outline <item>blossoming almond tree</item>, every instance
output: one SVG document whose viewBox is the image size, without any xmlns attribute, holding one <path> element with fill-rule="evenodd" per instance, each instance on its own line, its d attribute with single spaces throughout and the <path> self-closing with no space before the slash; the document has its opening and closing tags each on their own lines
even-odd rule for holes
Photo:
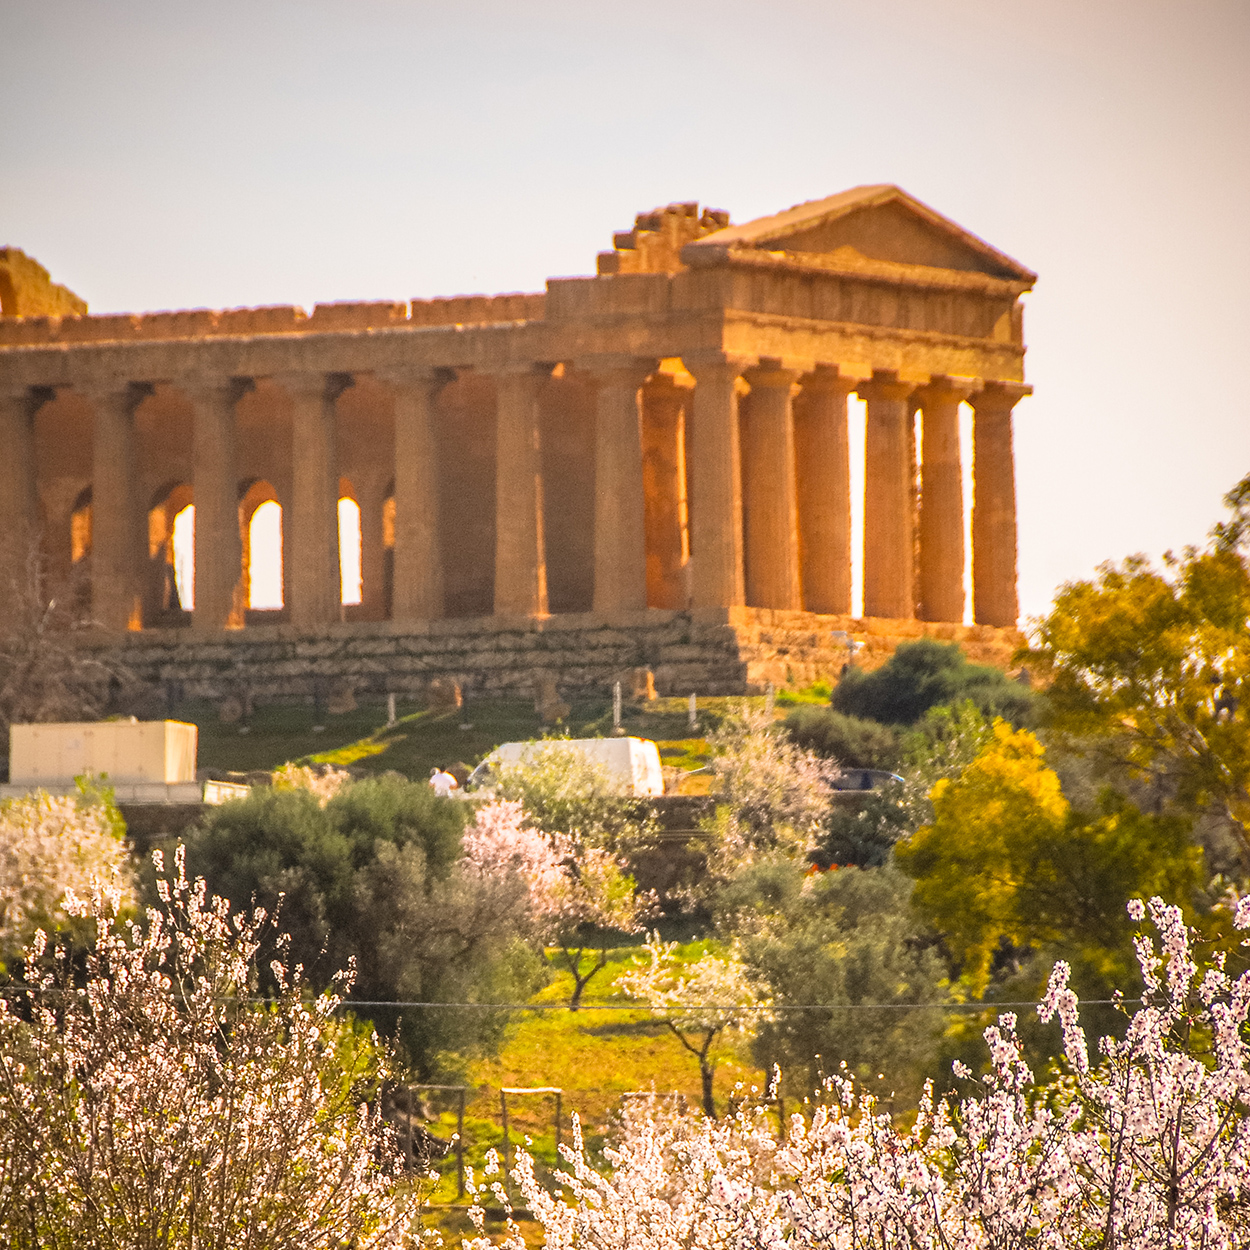
<svg viewBox="0 0 1250 1250">
<path fill-rule="evenodd" d="M 529 824 L 520 801 L 500 801 L 480 806 L 464 836 L 465 858 L 483 875 L 518 870 L 527 882 L 531 908 L 542 940 L 552 942 L 559 949 L 559 962 L 573 976 L 574 988 L 569 1005 L 577 1011 L 588 982 L 607 964 L 607 944 L 601 941 L 587 966 L 586 955 L 595 934 L 608 929 L 639 934 L 655 908 L 654 895 L 638 893 L 635 881 L 618 858 L 578 835 L 545 832 Z"/>
<path fill-rule="evenodd" d="M 340 999 L 333 993 L 307 997 L 299 971 L 275 967 L 281 992 L 268 1006 L 247 1002 L 255 993 L 255 955 L 266 918 L 263 911 L 231 916 L 225 899 L 207 899 L 203 882 L 187 883 L 180 849 L 175 878 L 157 883 L 164 906 L 148 912 L 146 926 L 118 924 L 119 894 L 109 887 L 87 899 L 67 898 L 69 912 L 94 921 L 96 932 L 81 983 L 63 949 L 49 950 L 41 933 L 29 954 L 32 976 L 24 994 L 0 1007 L 0 1242 L 23 1250 L 95 1247 L 261 1250 L 399 1246 L 413 1238 L 414 1204 L 400 1183 L 402 1162 L 393 1135 L 366 1101 L 386 1074 L 382 1049 L 332 1018 Z"/>
<path fill-rule="evenodd" d="M 0 804 L 0 959 L 7 960 L 20 953 L 39 927 L 58 929 L 70 922 L 64 906 L 65 891 L 87 892 L 95 879 L 113 879 L 120 901 L 130 901 L 131 893 L 127 848 L 104 805 L 86 797 L 53 796 L 41 791 Z"/>
<path fill-rule="evenodd" d="M 1250 971 L 1233 977 L 1222 954 L 1200 967 L 1179 910 L 1153 898 L 1148 911 L 1162 943 L 1140 934 L 1136 944 L 1146 992 L 1122 1039 L 1103 1038 L 1093 1060 L 1063 964 L 1057 965 L 1039 1012 L 1061 1023 L 1067 1072 L 1048 1084 L 1038 1084 L 1024 1061 L 1010 1013 L 986 1031 L 992 1066 L 975 1095 L 935 1098 L 931 1088 L 912 1126 L 903 1129 L 850 1081 L 831 1081 L 826 1102 L 791 1119 L 785 1141 L 775 1139 L 759 1106 L 720 1122 L 651 1114 L 629 1122 L 622 1142 L 607 1154 L 611 1173 L 593 1167 L 576 1131 L 558 1196 L 545 1192 L 522 1156 L 514 1173 L 525 1202 L 544 1226 L 548 1248 L 611 1250 L 779 1250 L 788 1246 L 859 1250 L 1229 1250 L 1250 1245 Z M 1235 928 L 1250 929 L 1249 897 L 1235 903 Z M 513 1229 L 505 1248 L 521 1250 L 524 1243 Z M 484 1238 L 466 1241 L 466 1250 L 487 1250 Z M 1147 908 L 1134 902 L 1129 914 L 1141 921 Z M 956 1075 L 967 1081 L 972 1073 L 957 1064 Z"/>
<path fill-rule="evenodd" d="M 657 1012 L 663 1012 L 664 1024 L 697 1059 L 700 1067 L 703 1110 L 708 1117 L 716 1116 L 712 1084 L 716 1065 L 710 1051 L 714 1041 L 727 1030 L 749 1035 L 756 1025 L 769 1017 L 767 1000 L 760 993 L 735 948 L 726 957 L 705 953 L 696 962 L 684 964 L 674 957 L 677 943 L 662 943 L 657 932 L 646 944 L 650 962 L 646 967 L 619 976 L 616 983 L 626 993 L 639 998 Z"/>
</svg>

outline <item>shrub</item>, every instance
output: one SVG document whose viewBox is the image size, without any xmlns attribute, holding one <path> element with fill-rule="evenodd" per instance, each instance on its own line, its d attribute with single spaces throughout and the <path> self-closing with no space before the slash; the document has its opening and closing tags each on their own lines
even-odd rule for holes
<svg viewBox="0 0 1250 1250">
<path fill-rule="evenodd" d="M 357 996 L 365 1000 L 463 1003 L 529 995 L 540 966 L 523 941 L 529 932 L 525 882 L 515 871 L 488 876 L 467 871 L 461 854 L 466 805 L 437 797 L 427 785 L 384 776 L 346 786 L 324 804 L 307 789 L 265 789 L 214 810 L 188 840 L 189 863 L 217 892 L 240 904 L 252 899 L 280 913 L 293 958 L 304 966 L 312 984 L 323 986 L 351 959 L 357 966 Z M 373 1006 L 359 1009 L 388 1035 L 397 1030 L 406 1057 L 424 1077 L 450 1061 L 450 1052 L 470 1052 L 499 1042 L 507 1013 L 451 1008 L 402 1009 Z"/>
<path fill-rule="evenodd" d="M 899 734 L 893 729 L 878 722 L 844 714 L 827 707 L 809 706 L 799 706 L 786 717 L 783 723 L 784 729 L 795 744 L 843 767 L 892 771 L 898 766 L 901 752 Z"/>
<path fill-rule="evenodd" d="M 900 644 L 885 665 L 869 673 L 852 666 L 833 691 L 831 702 L 835 711 L 887 724 L 912 725 L 931 708 L 970 699 L 986 717 L 998 716 L 1015 724 L 1027 724 L 1031 718 L 1032 696 L 1028 690 L 996 668 L 969 664 L 957 643 L 944 644 L 928 637 Z"/>
<path fill-rule="evenodd" d="M 857 797 L 854 803 L 831 805 L 812 855 L 823 868 L 832 864 L 870 868 L 886 863 L 897 840 L 932 820 L 933 810 L 930 793 L 937 780 L 955 777 L 974 760 L 992 734 L 992 727 L 969 700 L 955 706 L 932 708 L 915 728 L 900 735 L 900 756 L 897 766 L 904 778 Z"/>
<path fill-rule="evenodd" d="M 562 746 L 557 739 L 531 743 L 524 759 L 496 766 L 497 792 L 501 799 L 520 802 L 532 824 L 548 833 L 567 834 L 594 845 L 612 848 L 620 837 L 638 830 L 640 823 L 635 801 L 622 782 L 605 764 Z"/>
<path fill-rule="evenodd" d="M 922 926 L 909 905 L 912 883 L 892 865 L 864 870 L 854 868 L 812 873 L 793 861 L 773 860 L 754 864 L 720 892 L 716 901 L 720 929 L 738 934 L 743 959 L 779 1007 L 804 1006 L 804 1010 L 781 1010 L 760 1027 L 754 1043 L 755 1058 L 767 1072 L 779 1065 L 787 1092 L 804 1096 L 817 1092 L 826 1076 L 843 1071 L 866 1081 L 888 1072 L 891 1091 L 915 1105 L 925 1071 L 936 1056 L 942 1015 L 922 1006 L 941 1001 L 944 970 L 936 953 L 916 940 Z M 887 1004 L 882 1010 L 862 1009 L 864 1004 Z"/>
</svg>

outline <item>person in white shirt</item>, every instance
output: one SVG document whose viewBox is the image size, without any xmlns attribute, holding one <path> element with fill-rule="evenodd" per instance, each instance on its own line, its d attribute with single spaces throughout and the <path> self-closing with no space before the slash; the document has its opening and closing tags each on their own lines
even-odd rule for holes
<svg viewBox="0 0 1250 1250">
<path fill-rule="evenodd" d="M 432 768 L 429 783 L 439 797 L 449 797 L 452 790 L 458 787 L 458 783 L 454 775 L 437 767 Z"/>
</svg>

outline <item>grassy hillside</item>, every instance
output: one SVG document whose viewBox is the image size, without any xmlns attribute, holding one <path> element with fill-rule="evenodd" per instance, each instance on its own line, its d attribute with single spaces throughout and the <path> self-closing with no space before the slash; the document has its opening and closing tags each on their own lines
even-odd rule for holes
<svg viewBox="0 0 1250 1250">
<path fill-rule="evenodd" d="M 530 701 L 517 699 L 474 700 L 457 710 L 438 710 L 400 701 L 397 708 L 398 724 L 387 729 L 385 705 L 368 703 L 340 716 L 323 715 L 321 732 L 314 732 L 314 709 L 304 705 L 276 705 L 258 708 L 246 726 L 220 723 L 214 704 L 190 701 L 177 708 L 173 717 L 199 726 L 199 767 L 222 771 L 268 770 L 290 760 L 332 763 L 362 775 L 393 770 L 412 778 L 426 777 L 434 765 L 473 764 L 499 743 L 541 737 L 545 730 Z M 730 705 L 741 705 L 742 699 L 708 698 L 698 700 L 698 728 L 691 734 L 686 699 L 659 699 L 647 704 L 625 705 L 622 721 L 624 732 L 657 741 L 664 763 L 689 769 L 706 762 L 707 750 L 703 735 L 717 724 Z M 577 700 L 563 725 L 546 727 L 546 732 L 565 732 L 574 737 L 602 736 L 612 730 L 611 699 Z"/>
</svg>

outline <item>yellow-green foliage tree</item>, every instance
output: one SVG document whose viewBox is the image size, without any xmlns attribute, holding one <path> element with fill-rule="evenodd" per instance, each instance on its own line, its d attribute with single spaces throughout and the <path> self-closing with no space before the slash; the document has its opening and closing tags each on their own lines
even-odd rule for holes
<svg viewBox="0 0 1250 1250">
<path fill-rule="evenodd" d="M 935 819 L 898 844 L 895 854 L 902 868 L 917 880 L 912 902 L 943 937 L 965 992 L 981 997 L 1005 952 L 1015 959 L 1042 948 L 1053 950 L 1112 985 L 1127 982 L 1132 966 L 1132 924 L 1124 909 L 1128 898 L 1158 896 L 1187 906 L 1198 881 L 1202 853 L 1189 843 L 1187 823 L 1178 817 L 1146 815 L 1108 790 L 1094 813 L 1075 810 L 1063 795 L 1057 774 L 1045 764 L 1044 747 L 1031 732 L 1014 730 L 1002 721 L 995 723 L 994 737 L 956 779 L 939 781 L 931 792 Z"/>
<path fill-rule="evenodd" d="M 1048 726 L 1059 740 L 1082 751 L 1092 749 L 1151 784 L 1157 800 L 1193 814 L 1213 806 L 1224 813 L 1250 853 L 1250 479 L 1249 475 L 1226 498 L 1232 519 L 1216 526 L 1206 549 L 1189 548 L 1179 557 L 1167 556 L 1164 571 L 1155 570 L 1142 556 L 1102 567 L 1096 580 L 1070 583 L 1060 589 L 1050 614 L 1041 621 L 1027 662 L 1047 683 Z"/>
</svg>

